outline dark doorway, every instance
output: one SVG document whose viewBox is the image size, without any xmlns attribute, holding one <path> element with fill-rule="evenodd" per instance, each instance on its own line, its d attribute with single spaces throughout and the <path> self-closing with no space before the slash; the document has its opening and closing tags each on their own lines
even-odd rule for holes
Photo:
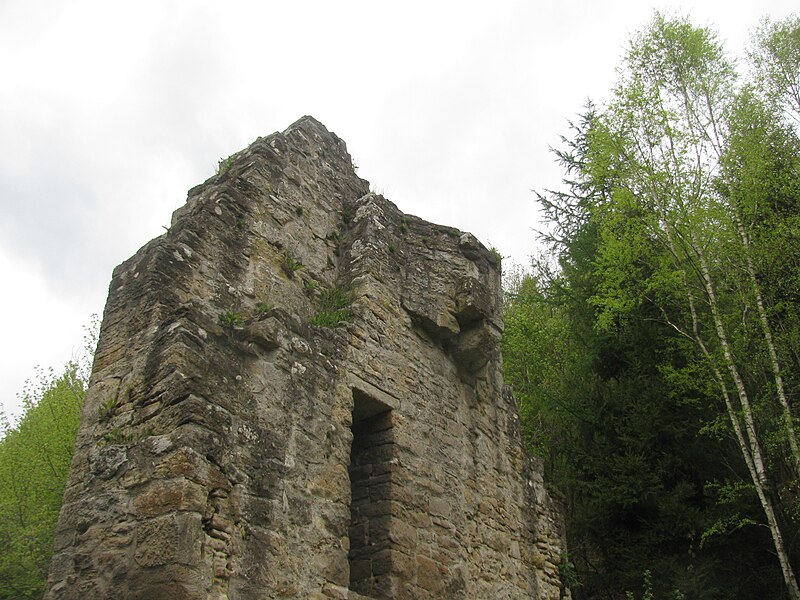
<svg viewBox="0 0 800 600">
<path fill-rule="evenodd" d="M 352 431 L 353 435 L 349 471 L 352 497 L 349 536 L 350 589 L 364 595 L 380 600 L 391 599 L 391 563 L 389 534 L 391 517 L 391 462 L 395 452 L 393 437 L 392 413 L 389 407 L 358 390 L 353 390 L 354 403 Z"/>
</svg>

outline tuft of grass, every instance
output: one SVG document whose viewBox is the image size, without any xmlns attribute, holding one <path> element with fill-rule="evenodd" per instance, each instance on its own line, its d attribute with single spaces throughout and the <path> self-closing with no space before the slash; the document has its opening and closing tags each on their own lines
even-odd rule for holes
<svg viewBox="0 0 800 600">
<path fill-rule="evenodd" d="M 109 432 L 103 435 L 101 439 L 105 444 L 114 445 L 125 445 L 129 446 L 154 434 L 153 428 L 149 427 L 137 434 L 133 432 L 128 433 L 124 433 L 120 427 L 116 427 Z"/>
<path fill-rule="evenodd" d="M 343 309 L 344 310 L 326 311 L 321 311 L 315 314 L 310 320 L 310 324 L 319 327 L 335 327 L 341 323 L 351 320 L 352 316 L 349 310 Z"/>
<path fill-rule="evenodd" d="M 124 434 L 121 429 L 117 427 L 102 436 L 102 440 L 106 443 L 112 445 L 128 445 L 136 441 L 136 437 L 132 434 Z"/>
<path fill-rule="evenodd" d="M 349 308 L 353 301 L 352 292 L 349 288 L 336 287 L 328 289 L 322 291 L 319 302 L 320 310 L 311 318 L 310 324 L 321 327 L 334 327 L 343 322 L 352 320 L 352 314 Z"/>
<path fill-rule="evenodd" d="M 231 329 L 242 324 L 244 320 L 242 314 L 232 310 L 228 310 L 218 315 L 219 324 L 226 329 Z"/>
<path fill-rule="evenodd" d="M 217 174 L 220 175 L 225 173 L 231 169 L 234 159 L 234 154 L 226 158 L 221 158 L 218 162 Z"/>
<path fill-rule="evenodd" d="M 263 316 L 274 308 L 274 306 L 271 302 L 263 301 L 256 304 L 255 311 L 256 316 L 259 317 Z"/>
<path fill-rule="evenodd" d="M 101 404 L 98 408 L 98 418 L 101 423 L 109 421 L 112 417 L 118 406 L 118 402 L 116 398 L 111 398 L 106 402 Z"/>
<path fill-rule="evenodd" d="M 302 262 L 294 257 L 289 251 L 284 251 L 283 256 L 281 263 L 281 268 L 284 273 L 290 278 L 294 277 L 294 273 L 303 267 Z"/>
</svg>

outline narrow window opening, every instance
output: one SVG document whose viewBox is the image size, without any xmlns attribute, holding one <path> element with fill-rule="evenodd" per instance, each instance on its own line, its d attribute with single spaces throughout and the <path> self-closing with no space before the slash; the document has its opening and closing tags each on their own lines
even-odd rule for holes
<svg viewBox="0 0 800 600">
<path fill-rule="evenodd" d="M 389 533 L 391 516 L 391 479 L 390 462 L 394 455 L 392 423 L 392 414 L 389 407 L 358 390 L 353 390 L 354 401 L 352 430 L 353 436 L 349 470 L 352 497 L 350 509 L 351 517 L 349 530 L 350 548 L 348 557 L 350 566 L 350 589 L 363 595 L 379 600 L 391 598 L 391 562 Z"/>
</svg>

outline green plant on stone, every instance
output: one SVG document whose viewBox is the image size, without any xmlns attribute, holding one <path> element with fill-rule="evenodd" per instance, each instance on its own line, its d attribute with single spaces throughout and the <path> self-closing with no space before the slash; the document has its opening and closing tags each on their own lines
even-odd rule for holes
<svg viewBox="0 0 800 600">
<path fill-rule="evenodd" d="M 111 445 L 130 445 L 146 438 L 154 435 L 154 428 L 151 426 L 137 433 L 132 432 L 125 434 L 120 427 L 116 427 L 102 436 L 102 442 Z"/>
<path fill-rule="evenodd" d="M 102 436 L 102 440 L 106 443 L 112 445 L 128 445 L 135 441 L 136 437 L 132 434 L 124 434 L 121 429 L 117 427 Z"/>
<path fill-rule="evenodd" d="M 217 174 L 220 175 L 225 173 L 231 169 L 234 159 L 234 155 L 232 155 L 223 159 L 221 158 L 218 162 Z"/>
<path fill-rule="evenodd" d="M 496 263 L 500 264 L 502 261 L 502 255 L 499 250 L 495 247 L 491 246 L 489 250 L 492 256 Z"/>
<path fill-rule="evenodd" d="M 315 314 L 310 320 L 310 324 L 319 327 L 334 327 L 349 320 L 351 315 L 348 310 L 338 310 L 334 311 L 321 311 Z"/>
<path fill-rule="evenodd" d="M 280 265 L 283 272 L 289 277 L 294 277 L 294 273 L 303 267 L 303 265 L 301 261 L 297 259 L 288 251 L 284 251 L 282 260 Z"/>
<path fill-rule="evenodd" d="M 118 406 L 118 402 L 116 398 L 110 398 L 109 400 L 101 404 L 98 408 L 98 418 L 101 423 L 109 421 L 113 415 L 115 411 Z"/>
<path fill-rule="evenodd" d="M 571 559 L 568 553 L 566 551 L 561 554 L 559 568 L 559 573 L 564 586 L 570 589 L 574 589 L 581 586 L 581 584 L 578 578 L 575 564 Z"/>
<path fill-rule="evenodd" d="M 219 323 L 223 328 L 228 329 L 232 329 L 239 326 L 243 323 L 243 317 L 241 313 L 232 310 L 228 310 L 218 315 L 218 319 Z"/>
<path fill-rule="evenodd" d="M 349 308 L 353 300 L 351 289 L 347 288 L 335 287 L 321 291 L 319 302 L 320 310 L 311 318 L 310 324 L 320 327 L 334 327 L 342 322 L 348 321 L 353 317 Z"/>
<path fill-rule="evenodd" d="M 255 310 L 255 314 L 258 318 L 265 315 L 274 308 L 273 304 L 267 301 L 263 301 L 256 304 Z"/>
</svg>

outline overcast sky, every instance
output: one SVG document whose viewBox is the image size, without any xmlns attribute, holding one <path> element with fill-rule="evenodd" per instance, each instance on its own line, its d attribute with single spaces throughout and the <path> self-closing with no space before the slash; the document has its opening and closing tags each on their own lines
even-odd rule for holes
<svg viewBox="0 0 800 600">
<path fill-rule="evenodd" d="M 102 313 L 112 269 L 164 229 L 189 188 L 211 176 L 218 160 L 310 113 L 345 140 L 362 176 L 406 213 L 475 233 L 485 244 L 497 247 L 509 263 L 525 263 L 535 246 L 536 210 L 531 190 L 557 186 L 561 175 L 549 152 L 588 99 L 603 101 L 629 35 L 646 25 L 655 9 L 689 15 L 696 24 L 714 26 L 732 54 L 740 54 L 752 29 L 764 14 L 781 19 L 797 8 L 796 0 L 661 2 L 635 1 L 411 1 L 218 1 L 0 0 L 0 307 L 0 402 L 7 414 L 19 414 L 18 394 L 36 365 L 60 367 L 80 348 L 82 331 L 93 313 Z"/>
</svg>

